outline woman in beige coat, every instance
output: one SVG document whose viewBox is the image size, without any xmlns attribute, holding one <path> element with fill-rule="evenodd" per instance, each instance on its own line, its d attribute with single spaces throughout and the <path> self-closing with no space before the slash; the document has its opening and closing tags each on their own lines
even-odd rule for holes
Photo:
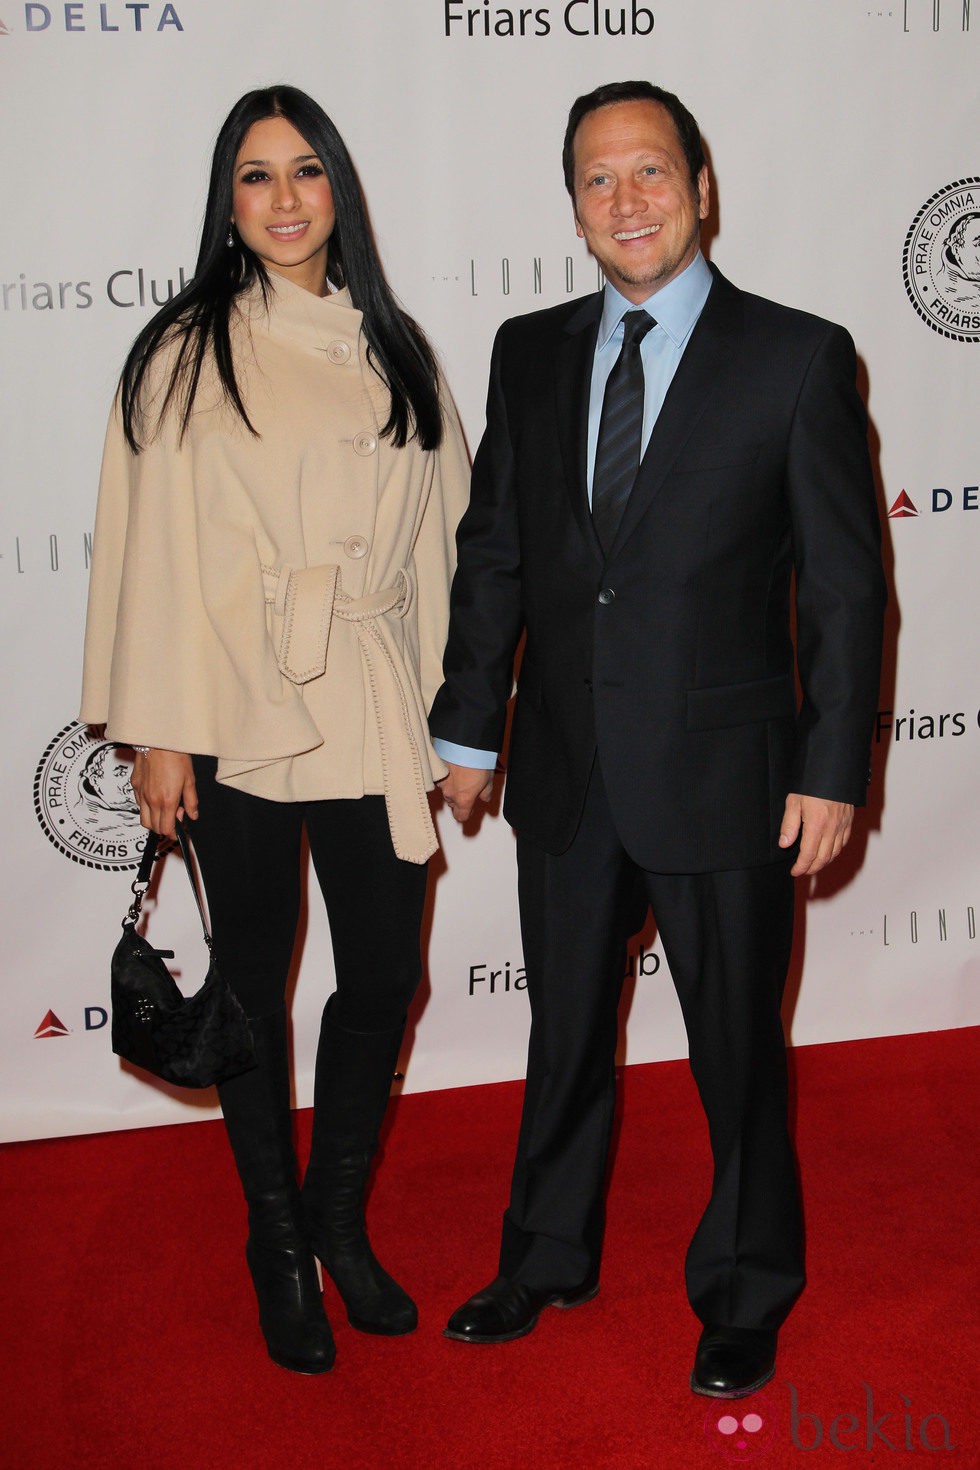
<svg viewBox="0 0 980 1470">
<path fill-rule="evenodd" d="M 397 306 L 382 275 L 350 156 L 332 123 L 310 98 L 290 87 L 248 93 L 235 105 L 218 136 L 195 279 L 141 332 L 127 360 L 107 435 L 90 588 L 82 717 L 138 750 L 132 782 L 144 826 L 167 835 L 184 816 L 192 823 L 220 965 L 250 1019 L 259 1066 L 219 1087 L 222 1110 L 248 1206 L 247 1254 L 268 1351 L 276 1363 L 306 1374 L 329 1370 L 335 1353 L 314 1269 L 316 1256 L 332 1276 L 355 1328 L 391 1336 L 413 1330 L 418 1317 L 412 1299 L 379 1265 L 364 1234 L 363 1198 L 408 1009 L 420 976 L 419 937 L 428 859 L 436 845 L 426 794 L 447 771 L 429 744 L 425 716 L 440 679 L 456 525 L 464 507 L 468 475 L 460 429 L 424 335 Z M 317 1058 L 312 1149 L 301 1192 L 292 1148 L 284 997 L 300 902 L 300 839 L 304 827 L 330 922 L 338 988 L 325 1006 Z"/>
</svg>

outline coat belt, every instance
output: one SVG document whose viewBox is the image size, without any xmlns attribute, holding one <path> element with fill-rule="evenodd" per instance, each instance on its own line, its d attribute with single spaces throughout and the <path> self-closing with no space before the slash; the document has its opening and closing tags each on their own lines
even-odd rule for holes
<svg viewBox="0 0 980 1470">
<path fill-rule="evenodd" d="M 351 598 L 342 591 L 339 566 L 327 564 L 310 568 L 262 567 L 266 603 L 273 606 L 279 636 L 276 654 L 281 672 L 299 686 L 324 673 L 331 625 L 333 618 L 352 624 L 368 675 L 381 755 L 384 794 L 394 849 L 399 858 L 418 863 L 428 860 L 438 845 L 429 807 L 425 774 L 412 721 L 413 696 L 405 683 L 403 658 L 394 641 L 389 617 L 404 618 L 412 602 L 413 588 L 407 573 L 401 568 L 392 586 L 359 598 Z"/>
</svg>

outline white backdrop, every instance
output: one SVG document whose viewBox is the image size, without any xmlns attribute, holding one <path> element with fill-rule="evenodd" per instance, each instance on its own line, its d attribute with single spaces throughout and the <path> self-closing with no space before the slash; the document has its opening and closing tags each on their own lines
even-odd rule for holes
<svg viewBox="0 0 980 1470">
<path fill-rule="evenodd" d="M 710 153 L 717 202 L 709 254 L 737 284 L 846 323 L 858 344 L 880 484 L 893 598 L 870 807 L 847 857 L 819 883 L 801 924 L 786 1016 L 796 1043 L 959 1026 L 978 1021 L 980 861 L 975 833 L 980 787 L 980 697 L 976 565 L 980 536 L 977 411 L 980 400 L 980 263 L 969 216 L 980 209 L 980 122 L 976 106 L 980 21 L 967 0 L 786 4 L 784 0 L 557 1 L 527 12 L 482 0 L 277 0 L 4 3 L 0 39 L 5 144 L 0 239 L 0 425 L 4 470 L 0 573 L 4 600 L 3 969 L 5 1023 L 0 1034 L 0 1130 L 11 1139 L 171 1122 L 204 1116 L 214 1097 L 178 1095 L 123 1069 L 108 1049 L 108 959 L 127 898 L 137 832 L 125 807 L 125 760 L 75 727 L 83 616 L 101 437 L 115 380 L 131 338 L 194 260 L 210 146 L 227 108 L 245 89 L 284 79 L 311 91 L 333 116 L 356 158 L 392 284 L 439 349 L 473 446 L 480 435 L 490 341 L 502 318 L 594 289 L 597 273 L 574 234 L 558 156 L 572 98 L 602 82 L 642 75 L 678 91 L 699 118 Z M 407 1089 L 419 1090 L 521 1076 L 528 1021 L 514 889 L 513 837 L 499 817 L 464 835 L 440 812 L 445 862 L 437 859 L 424 984 L 407 1053 Z M 684 1055 L 685 1036 L 653 932 L 644 937 L 622 1042 L 629 1062 Z M 326 921 L 311 900 L 293 1005 L 298 1103 L 309 1103 L 319 1008 L 333 983 Z M 196 985 L 205 967 L 179 865 L 170 863 L 149 925 L 158 943 L 177 943 L 184 976 Z M 967 235 L 945 259 L 949 230 L 966 215 Z"/>
</svg>

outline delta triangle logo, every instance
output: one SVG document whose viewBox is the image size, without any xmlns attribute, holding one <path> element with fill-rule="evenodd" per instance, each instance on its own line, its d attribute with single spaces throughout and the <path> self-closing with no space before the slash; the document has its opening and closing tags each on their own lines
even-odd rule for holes
<svg viewBox="0 0 980 1470">
<path fill-rule="evenodd" d="M 49 1009 L 34 1034 L 35 1039 L 43 1039 L 71 1035 L 69 1028 Z"/>
<path fill-rule="evenodd" d="M 919 513 L 904 488 L 888 511 L 888 518 L 917 517 Z"/>
</svg>

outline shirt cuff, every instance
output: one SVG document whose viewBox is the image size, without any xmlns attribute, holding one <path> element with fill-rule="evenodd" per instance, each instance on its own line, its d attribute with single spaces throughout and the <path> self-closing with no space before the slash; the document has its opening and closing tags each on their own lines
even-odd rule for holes
<svg viewBox="0 0 980 1470">
<path fill-rule="evenodd" d="M 431 742 L 435 751 L 444 761 L 469 768 L 493 771 L 497 763 L 497 753 L 459 745 L 435 736 Z"/>
</svg>

